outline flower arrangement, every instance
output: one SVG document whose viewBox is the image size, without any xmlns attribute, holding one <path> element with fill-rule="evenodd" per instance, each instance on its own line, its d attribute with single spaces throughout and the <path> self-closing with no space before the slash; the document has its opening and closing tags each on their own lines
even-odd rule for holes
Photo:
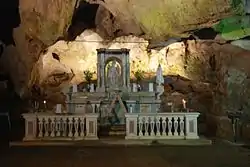
<svg viewBox="0 0 250 167">
<path fill-rule="evenodd" d="M 142 81 L 144 78 L 144 71 L 139 69 L 138 70 L 133 72 L 134 77 L 136 78 L 136 82 L 138 83 Z"/>
<path fill-rule="evenodd" d="M 86 70 L 85 72 L 84 70 L 84 77 L 88 84 L 90 84 L 92 80 L 93 76 L 93 74 L 96 72 L 91 72 L 90 70 Z"/>
</svg>

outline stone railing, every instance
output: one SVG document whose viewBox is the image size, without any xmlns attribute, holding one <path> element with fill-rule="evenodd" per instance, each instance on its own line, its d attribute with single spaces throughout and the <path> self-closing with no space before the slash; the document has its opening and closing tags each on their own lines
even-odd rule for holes
<svg viewBox="0 0 250 167">
<path fill-rule="evenodd" d="M 136 114 L 132 113 L 128 113 L 125 115 L 126 119 L 126 139 L 198 139 L 197 119 L 199 115 L 199 113 L 193 113 L 189 112 L 191 113 L 142 113 Z"/>
<path fill-rule="evenodd" d="M 25 120 L 25 134 L 24 141 L 39 140 L 93 140 L 98 140 L 97 133 L 97 120 L 98 114 L 93 113 L 87 114 L 81 115 L 83 114 L 61 115 L 52 114 L 46 113 L 27 113 L 22 115 Z"/>
</svg>

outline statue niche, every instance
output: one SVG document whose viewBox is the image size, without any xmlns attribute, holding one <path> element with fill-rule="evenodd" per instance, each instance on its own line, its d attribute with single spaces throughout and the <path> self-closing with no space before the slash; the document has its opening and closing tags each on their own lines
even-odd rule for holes
<svg viewBox="0 0 250 167">
<path fill-rule="evenodd" d="M 129 54 L 129 50 L 127 49 L 105 49 L 101 48 L 103 49 L 97 49 L 97 92 L 111 92 L 114 90 L 119 90 L 123 92 L 130 92 L 130 73 Z"/>
<path fill-rule="evenodd" d="M 122 76 L 121 67 L 117 60 L 112 60 L 107 62 L 105 72 L 106 70 L 106 81 L 107 85 L 105 85 L 109 88 L 120 88 L 118 87 L 122 86 L 121 79 L 122 81 Z"/>
</svg>

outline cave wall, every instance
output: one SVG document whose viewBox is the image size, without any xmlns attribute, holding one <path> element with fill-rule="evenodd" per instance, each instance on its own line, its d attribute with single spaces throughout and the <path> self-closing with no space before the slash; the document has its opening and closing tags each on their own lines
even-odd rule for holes
<svg viewBox="0 0 250 167">
<path fill-rule="evenodd" d="M 1 57 L 0 63 L 4 70 L 10 77 L 15 86 L 16 92 L 21 95 L 27 95 L 29 91 L 28 89 L 28 85 L 33 67 L 35 63 L 38 59 L 41 52 L 43 50 L 56 41 L 60 36 L 64 36 L 71 22 L 73 12 L 77 6 L 77 0 L 51 0 L 47 1 L 29 0 L 11 0 L 6 3 L 1 1 L 1 19 L 5 24 L 1 28 L 1 40 L 7 45 Z"/>
</svg>

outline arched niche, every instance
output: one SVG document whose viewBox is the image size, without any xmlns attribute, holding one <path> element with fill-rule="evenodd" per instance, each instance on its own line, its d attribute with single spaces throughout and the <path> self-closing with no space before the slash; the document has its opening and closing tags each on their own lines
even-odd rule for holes
<svg viewBox="0 0 250 167">
<path fill-rule="evenodd" d="M 117 57 L 110 57 L 110 58 L 106 60 L 104 70 L 105 70 L 104 75 L 105 73 L 105 83 L 108 83 L 105 85 L 107 90 L 108 87 L 108 89 L 112 87 L 112 86 L 109 82 L 109 69 L 112 68 L 112 64 L 114 63 L 116 65 L 114 65 L 117 70 L 118 75 L 117 78 L 118 83 L 117 84 L 118 88 L 122 86 L 123 86 L 122 83 L 123 75 L 124 75 L 123 73 L 122 62 L 121 60 L 116 58 Z"/>
<path fill-rule="evenodd" d="M 107 66 L 110 62 L 114 61 L 119 65 L 120 71 L 120 81 L 119 88 L 124 91 L 130 91 L 130 73 L 129 54 L 129 49 L 97 49 L 97 91 L 100 92 L 105 92 L 110 90 L 111 88 L 108 82 L 107 77 Z"/>
</svg>

